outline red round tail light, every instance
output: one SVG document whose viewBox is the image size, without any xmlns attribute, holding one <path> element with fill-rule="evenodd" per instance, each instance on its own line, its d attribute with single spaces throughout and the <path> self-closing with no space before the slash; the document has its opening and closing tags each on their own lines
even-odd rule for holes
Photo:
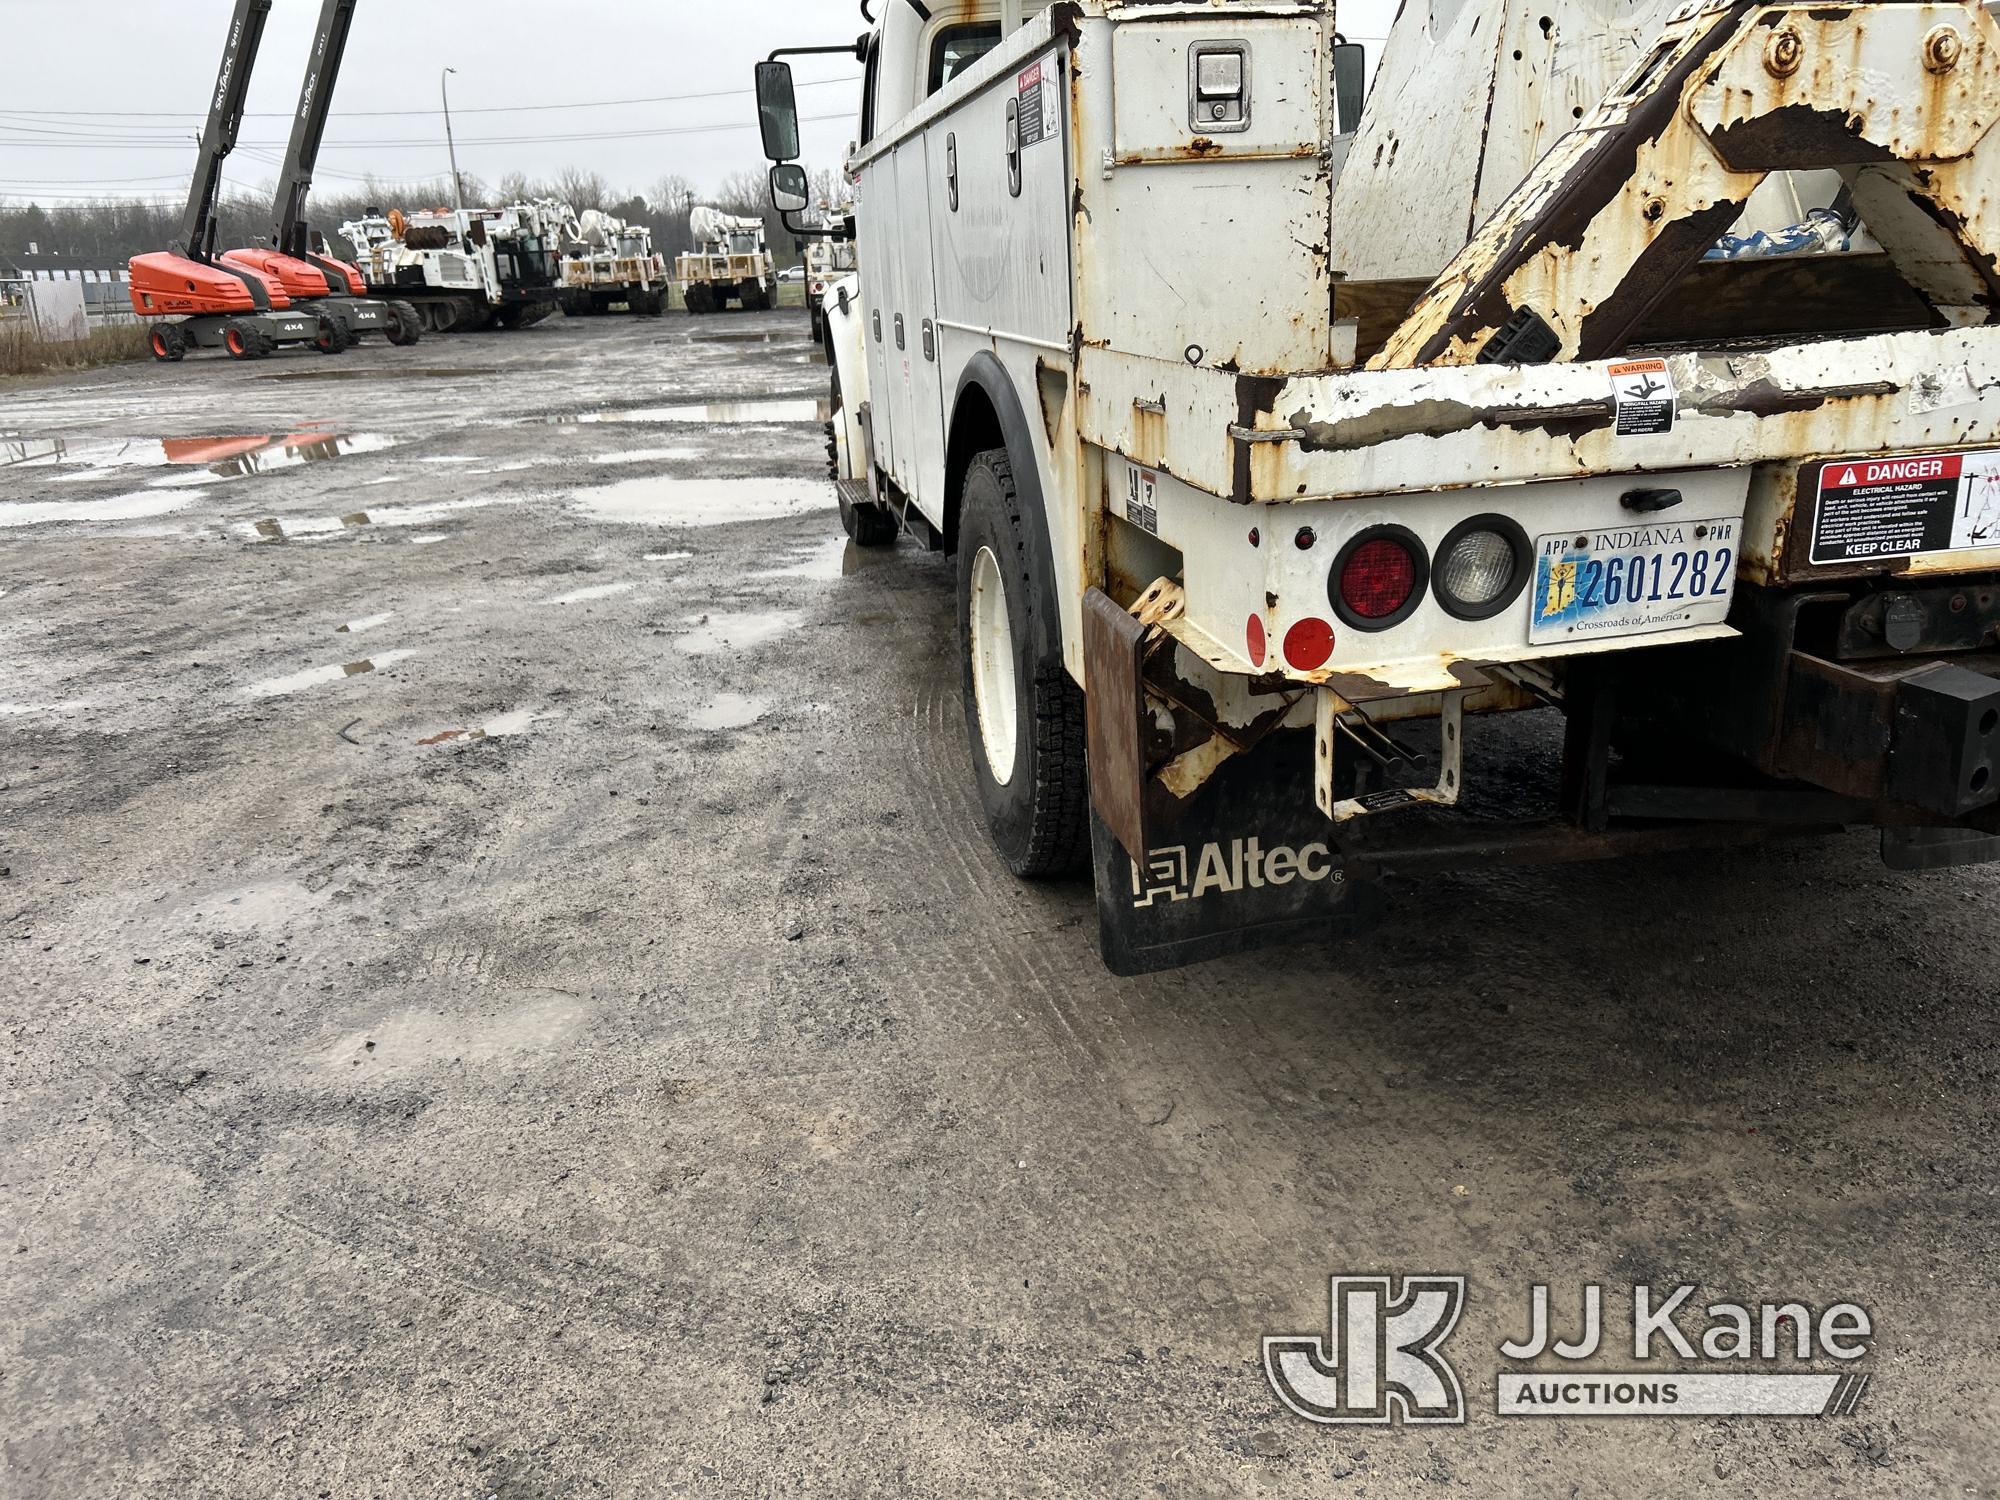
<svg viewBox="0 0 2000 1500">
<path fill-rule="evenodd" d="M 1334 567 L 1329 589 L 1336 612 L 1350 624 L 1363 629 L 1385 629 L 1401 621 L 1415 608 L 1427 583 L 1428 562 L 1418 538 L 1399 527 L 1376 527 L 1357 536 L 1343 548 Z"/>
</svg>

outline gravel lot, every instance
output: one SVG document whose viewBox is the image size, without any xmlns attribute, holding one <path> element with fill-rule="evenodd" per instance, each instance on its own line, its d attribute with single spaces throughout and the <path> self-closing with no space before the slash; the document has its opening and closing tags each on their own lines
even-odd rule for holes
<svg viewBox="0 0 2000 1500">
<path fill-rule="evenodd" d="M 1406 887 L 1368 940 L 1114 981 L 1098 965 L 1089 889 L 1014 883 L 987 852 L 963 742 L 947 560 L 847 550 L 832 512 L 802 313 L 579 323 L 239 366 L 211 358 L 0 387 L 0 566 L 0 1207 L 0 1492 L 8 1496 L 864 1496 L 1993 1495 L 2000 1466 L 1996 1213 L 2000 873 L 1889 875 L 1865 838 L 1572 869 L 1477 871 Z M 1580 1283 L 1700 1283 L 1696 1299 L 1861 1301 L 1878 1328 L 1861 1410 L 1833 1420 L 1516 1421 L 1492 1413 L 1498 1342 L 1523 1331 L 1533 1281 L 1573 1320 Z M 1326 1329 L 1328 1276 L 1353 1271 L 1464 1273 L 1469 1307 L 1451 1343 L 1472 1411 L 1465 1428 L 1315 1428 L 1280 1409 L 1260 1372 L 1259 1337 Z M 160 439 L 270 434 L 250 453 Z"/>
</svg>

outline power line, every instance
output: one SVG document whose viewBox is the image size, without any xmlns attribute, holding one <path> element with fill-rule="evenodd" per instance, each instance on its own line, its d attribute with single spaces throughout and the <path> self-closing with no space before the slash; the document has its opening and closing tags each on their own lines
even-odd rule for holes
<svg viewBox="0 0 2000 1500">
<path fill-rule="evenodd" d="M 452 110 L 453 115 L 488 114 L 622 107 L 754 95 L 754 89 L 741 88 L 628 99 L 506 106 L 464 107 Z M 49 119 L 158 118 L 198 121 L 201 117 L 185 111 L 120 111 L 106 110 L 76 111 L 9 108 L 0 113 L 9 116 L 30 116 Z M 329 119 L 440 116 L 441 109 L 415 109 L 411 110 L 343 110 L 330 112 Z M 795 89 L 857 84 L 862 80 L 858 74 L 834 78 L 796 82 Z M 288 112 L 246 112 L 245 118 L 291 119 L 293 113 Z"/>
<path fill-rule="evenodd" d="M 755 120 L 734 123 L 678 126 L 615 132 L 597 132 L 460 139 L 459 145 L 477 146 L 523 145 L 615 141 L 756 130 L 760 127 Z M 90 138 L 81 140 L 8 139 L 5 144 L 11 149 L 154 150 L 188 151 L 190 142 L 142 139 L 131 140 Z M 431 139 L 325 142 L 321 150 L 371 150 L 436 149 L 439 143 Z M 852 119 L 848 111 L 801 117 L 801 123 L 819 123 Z M 239 149 L 283 150 L 287 143 L 278 141 L 238 142 Z"/>
</svg>

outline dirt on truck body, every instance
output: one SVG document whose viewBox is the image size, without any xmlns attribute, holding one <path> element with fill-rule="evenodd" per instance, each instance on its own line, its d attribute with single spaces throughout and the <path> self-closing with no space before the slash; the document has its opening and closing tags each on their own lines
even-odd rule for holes
<svg viewBox="0 0 2000 1500">
<path fill-rule="evenodd" d="M 958 555 L 969 730 L 989 827 L 1021 874 L 1093 864 L 1107 961 L 1129 971 L 1327 930 L 1366 907 L 1375 874 L 1443 858 L 1566 858 L 1856 825 L 1880 828 L 1891 865 L 1952 867 L 2000 856 L 2000 336 L 1992 126 L 2000 117 L 2000 25 L 1975 3 L 1641 5 L 1600 26 L 1595 7 L 1494 1 L 1405 11 L 1364 103 L 1364 62 L 1319 2 L 1236 7 L 1064 0 L 1047 6 L 890 7 L 861 47 L 871 78 L 855 157 L 860 296 L 829 311 L 844 511 L 858 540 L 908 530 Z M 1560 708 L 1569 736 L 1547 809 L 1510 792 L 1475 810 L 1463 743 L 1503 711 Z M 1246 840 L 1291 851 L 1284 881 L 1201 881 L 1200 868 Z M 766 144 L 788 201 L 789 70 L 761 69 Z"/>
</svg>

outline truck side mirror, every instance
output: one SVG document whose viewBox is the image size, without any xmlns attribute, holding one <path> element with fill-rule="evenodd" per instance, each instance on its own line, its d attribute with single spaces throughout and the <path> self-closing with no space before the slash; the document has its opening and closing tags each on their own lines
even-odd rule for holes
<svg viewBox="0 0 2000 1500">
<path fill-rule="evenodd" d="M 795 161 L 800 155 L 799 122 L 791 66 L 783 61 L 766 61 L 756 64 L 755 84 L 763 146 L 768 160 L 781 163 Z"/>
<path fill-rule="evenodd" d="M 1337 41 L 1333 49 L 1333 74 L 1338 134 L 1351 134 L 1358 128 L 1366 96 L 1366 49 L 1361 44 Z"/>
<path fill-rule="evenodd" d="M 810 188 L 807 173 L 803 167 L 793 161 L 772 166 L 769 176 L 770 193 L 773 204 L 781 213 L 788 214 L 804 210 L 809 204 Z"/>
</svg>

